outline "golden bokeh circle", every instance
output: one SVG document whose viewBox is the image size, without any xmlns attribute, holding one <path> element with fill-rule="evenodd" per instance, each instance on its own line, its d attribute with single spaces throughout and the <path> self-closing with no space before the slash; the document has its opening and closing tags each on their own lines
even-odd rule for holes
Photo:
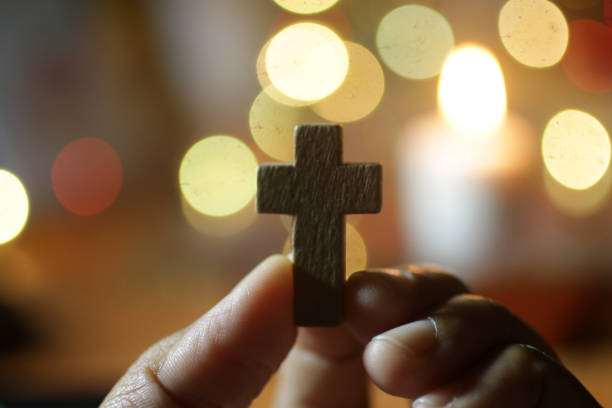
<svg viewBox="0 0 612 408">
<path fill-rule="evenodd" d="M 347 51 L 343 41 L 330 29 L 319 24 L 305 22 L 291 25 L 281 31 L 273 37 L 268 46 L 265 55 L 265 66 L 269 80 L 276 89 L 290 98 L 303 101 L 316 101 L 329 95 L 337 89 L 345 79 L 348 69 L 349 60 Z"/>
<path fill-rule="evenodd" d="M 286 162 L 292 162 L 294 154 L 294 128 L 300 124 L 322 121 L 314 115 L 310 109 L 302 107 L 294 107 L 281 104 L 271 97 L 269 93 L 264 90 L 255 99 L 249 111 L 249 126 L 252 137 L 260 149 L 268 155 L 278 160 Z"/>
<path fill-rule="evenodd" d="M 321 12 L 326 10 L 330 8 L 336 4 L 339 0 L 273 0 L 277 5 L 288 11 L 299 14 L 313 14 Z"/>
<path fill-rule="evenodd" d="M 595 117 L 582 111 L 570 109 L 560 112 L 551 119 L 545 129 L 542 141 L 541 152 L 547 170 L 556 181 L 568 188 L 579 190 L 583 190 L 592 186 L 601 179 L 609 167 L 611 152 L 611 146 L 609 137 L 605 128 Z"/>
<path fill-rule="evenodd" d="M 271 40 L 270 38 L 263 46 L 258 55 L 256 62 L 256 75 L 259 83 L 263 91 L 265 91 L 268 95 L 270 97 L 277 102 L 289 106 L 305 106 L 314 103 L 314 101 L 306 101 L 294 99 L 284 94 L 275 87 L 270 80 L 266 66 L 266 61 L 265 57 Z"/>
<path fill-rule="evenodd" d="M 12 173 L 4 169 L 0 169 L 0 207 L 0 244 L 4 244 L 12 240 L 20 234 L 26 223 L 29 213 L 29 200 L 25 188 L 19 178 Z"/>
<path fill-rule="evenodd" d="M 179 173 L 179 185 L 184 198 L 192 207 L 201 213 L 211 216 L 225 216 L 233 214 L 239 211 L 253 199 L 256 189 L 256 175 L 257 160 L 249 147 L 240 140 L 234 137 L 223 135 L 215 135 L 203 139 L 192 146 L 185 155 L 181 163 Z"/>
<path fill-rule="evenodd" d="M 376 38 L 377 48 L 383 62 L 395 73 L 406 78 L 418 80 L 430 78 L 439 74 L 445 59 L 454 46 L 454 36 L 450 24 L 440 13 L 428 7 L 417 5 L 406 5 L 393 10 L 384 17 L 378 27 Z"/>
<path fill-rule="evenodd" d="M 498 23 L 499 32 L 503 45 L 511 56 L 526 66 L 540 68 L 549 67 L 559 62 L 562 58 L 567 48 L 569 40 L 569 29 L 567 21 L 560 9 L 553 3 L 547 0 L 509 0 L 500 11 Z"/>
<path fill-rule="evenodd" d="M 349 68 L 346 78 L 341 86 L 331 95 L 311 106 L 312 110 L 320 116 L 333 122 L 346 123 L 356 121 L 369 115 L 379 104 L 384 94 L 385 82 L 383 70 L 377 59 L 366 47 L 346 40 L 345 44 L 349 57 Z"/>
</svg>

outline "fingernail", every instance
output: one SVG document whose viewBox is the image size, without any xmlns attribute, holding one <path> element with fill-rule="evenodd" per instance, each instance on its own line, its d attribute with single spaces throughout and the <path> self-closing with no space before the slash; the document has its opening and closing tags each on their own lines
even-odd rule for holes
<svg viewBox="0 0 612 408">
<path fill-rule="evenodd" d="M 396 328 L 377 336 L 372 339 L 374 341 L 386 341 L 407 352 L 414 357 L 425 355 L 432 351 L 437 345 L 437 328 L 432 318 L 418 321 L 402 326 Z"/>
<path fill-rule="evenodd" d="M 451 400 L 448 396 L 439 394 L 429 394 L 431 395 L 424 396 L 417 399 L 412 402 L 412 408 L 442 408 L 447 407 Z"/>
</svg>

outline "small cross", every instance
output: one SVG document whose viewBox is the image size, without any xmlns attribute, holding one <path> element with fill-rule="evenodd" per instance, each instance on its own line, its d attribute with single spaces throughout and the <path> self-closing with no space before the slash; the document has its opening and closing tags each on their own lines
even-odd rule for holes
<svg viewBox="0 0 612 408">
<path fill-rule="evenodd" d="M 257 211 L 261 213 L 277 213 L 294 215 L 292 239 L 294 287 L 294 319 L 297 326 L 334 326 L 341 324 L 343 307 L 342 292 L 345 276 L 345 214 L 376 213 L 381 209 L 381 189 L 382 169 L 380 164 L 342 163 L 342 129 L 340 125 L 300 125 L 295 129 L 295 164 L 266 164 L 259 166 L 257 174 Z"/>
</svg>

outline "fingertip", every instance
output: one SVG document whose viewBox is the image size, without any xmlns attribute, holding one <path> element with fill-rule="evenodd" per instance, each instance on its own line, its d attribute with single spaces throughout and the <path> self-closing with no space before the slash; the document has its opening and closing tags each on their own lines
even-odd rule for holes
<svg viewBox="0 0 612 408">
<path fill-rule="evenodd" d="M 273 255 L 261 262 L 223 299 L 212 309 L 191 325 L 185 335 L 169 352 L 157 375 L 164 388 L 179 401 L 189 405 L 201 401 L 220 405 L 245 404 L 255 397 L 285 357 L 295 340 L 296 329 L 293 323 L 293 298 L 292 263 L 286 256 Z"/>
<path fill-rule="evenodd" d="M 291 273 L 293 265 L 291 259 L 287 256 L 279 254 L 275 254 L 268 257 L 262 261 L 254 268 L 252 272 L 247 275 L 247 278 L 257 276 L 267 277 L 273 274 L 278 274 L 278 277 L 287 279 L 291 278 Z"/>
<path fill-rule="evenodd" d="M 393 395 L 408 398 L 413 398 L 419 395 L 423 390 L 423 385 L 428 383 L 427 379 L 419 378 L 425 375 L 423 368 L 430 362 L 429 356 L 438 348 L 437 329 L 431 320 L 426 319 L 407 324 L 393 329 L 377 336 L 367 345 L 364 355 L 364 365 L 371 378 L 380 388 Z"/>
<path fill-rule="evenodd" d="M 366 347 L 363 356 L 363 363 L 366 371 L 371 380 L 382 390 L 388 394 L 406 398 L 414 397 L 406 392 L 405 381 L 410 380 L 405 377 L 404 368 L 407 364 L 410 365 L 410 358 L 406 355 L 405 351 L 401 350 L 391 342 L 381 337 L 373 339 Z"/>
</svg>

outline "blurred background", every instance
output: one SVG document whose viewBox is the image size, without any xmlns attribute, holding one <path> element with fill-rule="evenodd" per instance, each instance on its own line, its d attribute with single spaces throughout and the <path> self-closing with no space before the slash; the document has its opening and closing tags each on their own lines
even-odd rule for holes
<svg viewBox="0 0 612 408">
<path fill-rule="evenodd" d="M 289 250 L 290 217 L 254 214 L 255 168 L 259 162 L 292 162 L 293 126 L 309 122 L 338 122 L 344 125 L 344 161 L 384 164 L 383 210 L 379 215 L 347 216 L 347 274 L 363 268 L 429 261 L 446 265 L 478 292 L 499 300 L 541 332 L 558 349 L 564 362 L 604 406 L 612 405 L 612 217 L 609 132 L 612 128 L 612 0 L 431 0 L 427 1 L 371 0 L 313 1 L 273 0 L 78 1 L 57 0 L 52 2 L 2 2 L 0 11 L 0 406 L 95 406 L 134 359 L 152 342 L 190 323 L 220 299 L 246 272 L 267 255 Z M 379 406 L 405 406 L 399 401 L 376 392 L 373 398 Z M 273 383 L 254 405 L 266 406 Z"/>
</svg>

